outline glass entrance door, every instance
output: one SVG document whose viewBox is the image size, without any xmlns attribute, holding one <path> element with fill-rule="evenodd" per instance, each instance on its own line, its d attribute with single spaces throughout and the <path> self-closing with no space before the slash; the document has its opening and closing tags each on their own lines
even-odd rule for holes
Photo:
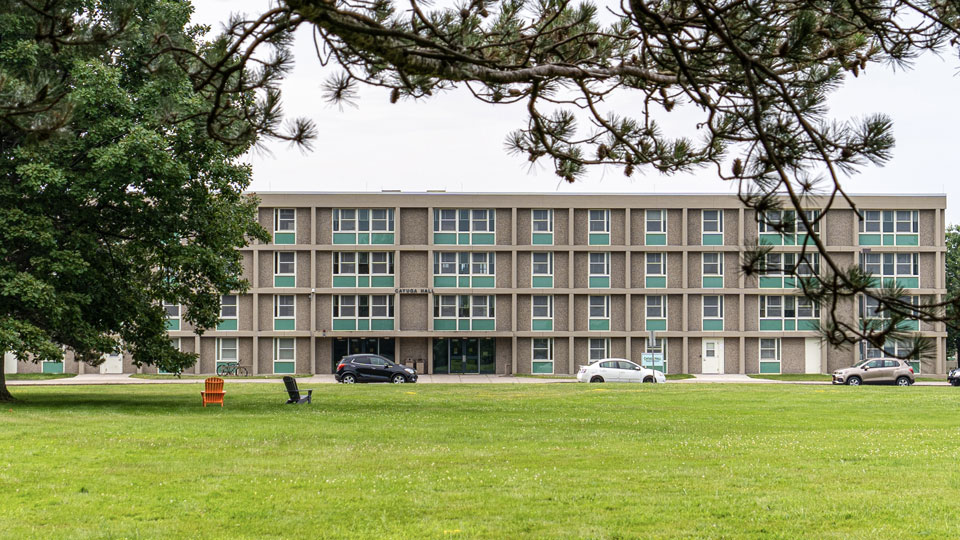
<svg viewBox="0 0 960 540">
<path fill-rule="evenodd" d="M 458 373 L 466 374 L 489 373 L 496 373 L 495 348 L 495 340 L 491 338 L 435 338 L 433 344 L 434 352 L 433 373 L 442 374 L 449 373 L 453 374 Z"/>
<path fill-rule="evenodd" d="M 338 364 L 341 359 L 346 356 L 356 354 L 378 354 L 394 360 L 395 343 L 393 338 L 335 338 L 333 342 L 332 371 L 335 372 Z"/>
</svg>

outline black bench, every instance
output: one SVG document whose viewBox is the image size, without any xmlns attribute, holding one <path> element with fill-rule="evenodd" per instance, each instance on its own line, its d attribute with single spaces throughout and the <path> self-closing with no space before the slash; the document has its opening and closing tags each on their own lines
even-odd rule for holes
<svg viewBox="0 0 960 540">
<path fill-rule="evenodd" d="M 284 376 L 283 380 L 287 393 L 288 391 L 289 398 L 285 404 L 293 404 L 312 403 L 312 390 L 306 390 L 307 394 L 305 397 L 302 397 L 296 381 L 293 377 L 288 376 Z"/>
</svg>

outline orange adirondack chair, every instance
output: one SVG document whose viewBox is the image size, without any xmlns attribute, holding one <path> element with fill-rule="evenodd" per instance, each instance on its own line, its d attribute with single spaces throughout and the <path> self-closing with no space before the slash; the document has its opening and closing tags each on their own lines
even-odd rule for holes
<svg viewBox="0 0 960 540">
<path fill-rule="evenodd" d="M 205 379 L 205 391 L 201 391 L 202 400 L 204 408 L 208 404 L 219 404 L 223 408 L 223 400 L 225 392 L 223 390 L 224 382 L 222 378 L 214 377 Z"/>
</svg>

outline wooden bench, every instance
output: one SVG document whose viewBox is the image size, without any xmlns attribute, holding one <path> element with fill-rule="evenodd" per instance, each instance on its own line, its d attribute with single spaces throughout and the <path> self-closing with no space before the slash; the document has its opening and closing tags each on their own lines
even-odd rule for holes
<svg viewBox="0 0 960 540">
<path fill-rule="evenodd" d="M 289 398 L 285 404 L 293 404 L 312 403 L 312 389 L 306 390 L 307 394 L 306 396 L 302 396 L 298 387 L 296 380 L 292 377 L 284 375 L 283 380 Z"/>
<path fill-rule="evenodd" d="M 223 408 L 223 399 L 225 393 L 223 389 L 224 382 L 222 378 L 216 377 L 211 377 L 206 379 L 205 380 L 205 391 L 201 391 L 202 402 L 204 407 L 208 404 L 218 404 Z"/>
</svg>

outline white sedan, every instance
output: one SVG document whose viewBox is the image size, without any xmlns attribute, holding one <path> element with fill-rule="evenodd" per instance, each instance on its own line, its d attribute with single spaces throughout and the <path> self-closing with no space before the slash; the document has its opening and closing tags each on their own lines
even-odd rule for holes
<svg viewBox="0 0 960 540">
<path fill-rule="evenodd" d="M 581 366 L 577 378 L 578 382 L 600 383 L 605 382 L 628 382 L 661 383 L 666 382 L 665 375 L 659 371 L 645 368 L 629 360 L 612 358 L 592 361 L 588 366 Z"/>
</svg>

